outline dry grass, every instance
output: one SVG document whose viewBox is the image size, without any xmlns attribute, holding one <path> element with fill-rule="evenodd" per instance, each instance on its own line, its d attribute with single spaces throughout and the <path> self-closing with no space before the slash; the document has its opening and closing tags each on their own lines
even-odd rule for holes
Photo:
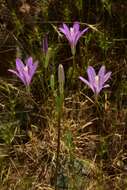
<svg viewBox="0 0 127 190">
<path fill-rule="evenodd" d="M 72 189 L 73 184 L 75 189 L 86 190 L 100 189 L 105 190 L 111 188 L 116 189 L 125 189 L 127 184 L 126 177 L 126 167 L 127 154 L 124 146 L 125 140 L 125 127 L 121 128 L 112 129 L 113 120 L 110 124 L 111 134 L 109 130 L 105 136 L 95 133 L 95 129 L 97 124 L 98 118 L 94 116 L 89 110 L 93 108 L 93 106 L 89 100 L 85 100 L 85 101 L 77 99 L 77 94 L 74 94 L 73 96 L 66 98 L 63 110 L 62 129 L 60 153 L 60 167 L 59 176 L 60 184 L 62 179 L 65 183 L 69 182 L 71 184 L 68 188 Z M 29 131 L 29 135 L 30 139 L 24 144 L 20 144 L 6 145 L 1 144 L 1 184 L 0 189 L 2 190 L 6 189 L 27 190 L 25 189 L 38 190 L 43 189 L 47 190 L 53 189 L 54 182 L 57 138 L 57 117 L 54 107 L 51 107 L 52 113 L 48 113 L 48 127 L 41 129 L 39 133 L 35 131 Z M 110 114 L 111 119 L 116 117 L 117 112 Z M 66 189 L 67 184 L 64 184 L 62 188 Z M 78 96 L 82 99 L 82 96 Z M 90 103 L 92 107 L 90 109 Z"/>
</svg>

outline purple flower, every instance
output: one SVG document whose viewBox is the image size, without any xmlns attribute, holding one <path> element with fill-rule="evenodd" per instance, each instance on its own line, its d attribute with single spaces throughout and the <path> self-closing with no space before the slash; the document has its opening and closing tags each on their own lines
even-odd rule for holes
<svg viewBox="0 0 127 190">
<path fill-rule="evenodd" d="M 65 35 L 69 42 L 71 47 L 72 52 L 73 56 L 75 54 L 75 50 L 77 43 L 80 38 L 88 29 L 89 28 L 83 29 L 85 30 L 80 31 L 80 27 L 79 22 L 74 22 L 73 27 L 70 27 L 70 28 L 64 23 L 63 22 L 63 27 L 60 27 L 59 30 Z"/>
<path fill-rule="evenodd" d="M 102 66 L 101 67 L 97 75 L 96 74 L 94 68 L 91 66 L 88 67 L 87 72 L 88 76 L 88 80 L 87 80 L 80 76 L 79 79 L 80 79 L 91 88 L 93 92 L 97 95 L 98 95 L 103 88 L 109 87 L 109 85 L 107 84 L 105 84 L 108 79 L 110 78 L 111 74 L 111 72 L 107 72 L 106 74 L 105 66 L 104 65 Z"/>
<path fill-rule="evenodd" d="M 31 82 L 33 75 L 34 75 L 38 65 L 38 64 L 37 60 L 34 64 L 33 62 L 33 58 L 31 57 L 29 57 L 26 61 L 26 65 L 24 65 L 24 64 L 20 58 L 17 58 L 16 61 L 16 70 L 9 69 L 8 71 L 12 72 L 13 73 L 19 77 L 24 84 L 25 86 L 29 86 Z"/>
</svg>

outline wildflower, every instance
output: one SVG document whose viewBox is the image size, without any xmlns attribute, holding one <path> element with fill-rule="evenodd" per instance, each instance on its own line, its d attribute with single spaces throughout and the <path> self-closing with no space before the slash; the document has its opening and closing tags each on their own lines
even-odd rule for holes
<svg viewBox="0 0 127 190">
<path fill-rule="evenodd" d="M 85 30 L 80 31 L 80 27 L 79 22 L 74 22 L 73 27 L 70 27 L 70 28 L 64 23 L 63 22 L 63 27 L 60 27 L 59 30 L 65 35 L 69 42 L 71 47 L 72 54 L 74 55 L 75 53 L 76 46 L 78 41 L 83 34 L 89 29 L 87 28 L 83 29 Z"/>
<path fill-rule="evenodd" d="M 16 70 L 9 69 L 8 71 L 12 72 L 13 73 L 18 77 L 19 77 L 24 84 L 25 86 L 29 86 L 31 82 L 33 75 L 34 75 L 37 68 L 38 63 L 37 60 L 34 64 L 33 62 L 33 58 L 31 57 L 29 57 L 26 61 L 26 65 L 24 65 L 24 64 L 20 58 L 17 58 L 16 61 Z"/>
<path fill-rule="evenodd" d="M 80 76 L 79 79 L 81 80 L 90 87 L 95 94 L 98 95 L 103 88 L 109 87 L 109 85 L 107 84 L 105 84 L 108 79 L 110 78 L 111 74 L 111 72 L 107 72 L 106 74 L 105 66 L 104 65 L 102 66 L 101 67 L 97 75 L 96 74 L 94 68 L 91 66 L 88 67 L 87 72 L 88 76 L 88 80 L 87 80 Z"/>
<path fill-rule="evenodd" d="M 45 55 L 48 51 L 48 39 L 47 35 L 46 35 L 43 40 L 42 44 L 42 48 Z"/>
</svg>

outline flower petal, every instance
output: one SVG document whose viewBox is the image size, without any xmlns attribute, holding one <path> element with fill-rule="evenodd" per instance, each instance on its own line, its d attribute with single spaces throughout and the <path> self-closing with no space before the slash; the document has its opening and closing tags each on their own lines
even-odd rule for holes
<svg viewBox="0 0 127 190">
<path fill-rule="evenodd" d="M 91 83 L 84 78 L 80 76 L 79 79 L 91 88 L 94 93 L 95 93 L 94 87 L 93 87 Z"/>
<path fill-rule="evenodd" d="M 38 61 L 34 62 L 34 63 L 31 68 L 30 71 L 30 73 L 31 79 L 35 73 L 38 66 Z"/>
<path fill-rule="evenodd" d="M 36 70 L 38 65 L 38 61 L 37 60 L 34 64 L 33 62 L 33 58 L 31 57 L 30 57 L 26 60 L 26 64 L 28 68 L 28 74 L 30 78 L 30 82 Z"/>
<path fill-rule="evenodd" d="M 101 90 L 103 88 L 104 82 L 105 71 L 105 67 L 106 66 L 102 65 L 98 73 L 99 81 L 99 89 Z"/>
<path fill-rule="evenodd" d="M 77 44 L 77 43 L 80 38 L 88 29 L 87 27 L 85 30 L 84 28 L 84 30 L 80 32 L 80 30 L 76 35 L 75 40 L 75 44 Z"/>
<path fill-rule="evenodd" d="M 63 23 L 63 27 L 66 32 L 66 33 L 70 33 L 69 28 L 65 23 Z"/>
<path fill-rule="evenodd" d="M 93 87 L 94 84 L 96 75 L 94 68 L 92 66 L 88 66 L 87 72 L 89 81 Z"/>
<path fill-rule="evenodd" d="M 27 67 L 29 68 L 30 67 L 31 68 L 33 64 L 33 59 L 34 58 L 30 57 L 28 59 L 27 58 L 25 62 Z"/>
<path fill-rule="evenodd" d="M 31 79 L 32 79 L 28 72 L 29 71 L 24 71 L 23 76 L 24 74 L 25 81 L 27 86 L 30 85 Z"/>
<path fill-rule="evenodd" d="M 86 32 L 88 32 L 86 31 L 90 28 L 86 28 L 80 32 L 80 37 Z"/>
<path fill-rule="evenodd" d="M 61 26 L 59 29 L 66 37 L 71 44 L 72 39 L 71 41 L 71 36 L 70 31 L 68 27 L 64 22 L 63 25 L 63 29 Z"/>
<path fill-rule="evenodd" d="M 26 79 L 25 81 L 24 77 L 20 76 L 20 75 L 17 71 L 10 69 L 8 69 L 8 71 L 14 74 L 19 78 L 20 78 L 20 79 L 24 84 L 25 86 L 26 84 Z"/>
<path fill-rule="evenodd" d="M 8 71 L 18 76 L 19 78 L 19 75 L 17 71 L 10 69 L 8 69 Z"/>
<path fill-rule="evenodd" d="M 103 78 L 105 74 L 105 67 L 106 66 L 102 65 L 98 73 L 98 76 Z"/>
<path fill-rule="evenodd" d="M 79 32 L 79 27 L 80 29 L 79 22 L 75 21 L 77 22 L 74 22 L 73 26 L 74 30 L 74 32 Z"/>
<path fill-rule="evenodd" d="M 59 26 L 59 30 L 66 36 L 66 32 L 64 28 L 60 27 Z"/>
<path fill-rule="evenodd" d="M 106 88 L 111 86 L 108 84 L 104 85 L 103 88 Z"/>
<path fill-rule="evenodd" d="M 22 69 L 23 70 L 25 66 L 20 58 L 17 58 L 16 61 L 16 68 L 19 73 L 22 73 Z"/>
<path fill-rule="evenodd" d="M 95 93 L 98 95 L 102 89 L 103 88 L 96 87 L 95 89 Z"/>
<path fill-rule="evenodd" d="M 104 83 L 110 78 L 112 71 L 111 73 L 110 71 L 106 73 L 104 77 Z"/>
<path fill-rule="evenodd" d="M 20 79 L 22 80 L 25 85 L 27 83 L 26 79 L 24 75 L 24 70 L 25 66 L 22 61 L 21 59 L 17 58 L 16 61 L 16 68 L 19 74 Z"/>
</svg>

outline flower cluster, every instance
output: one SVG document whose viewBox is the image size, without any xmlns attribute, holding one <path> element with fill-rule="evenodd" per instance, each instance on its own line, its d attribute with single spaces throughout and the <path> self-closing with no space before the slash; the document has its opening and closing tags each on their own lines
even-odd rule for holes
<svg viewBox="0 0 127 190">
<path fill-rule="evenodd" d="M 107 81 L 110 77 L 111 76 L 111 72 L 110 71 L 106 73 L 106 70 L 104 64 L 100 69 L 98 73 L 99 74 L 97 74 L 92 66 L 89 66 L 87 70 L 88 78 L 88 80 L 87 80 L 81 76 L 78 78 L 82 81 L 91 88 L 91 89 L 96 96 L 100 93 L 103 88 L 109 87 L 109 84 L 106 84 Z M 38 64 L 38 62 L 37 61 L 33 62 L 33 58 L 31 57 L 30 57 L 25 61 L 25 65 L 20 58 L 17 58 L 16 61 L 16 70 L 9 69 L 8 71 L 12 72 L 14 74 L 18 77 L 19 77 L 22 82 L 23 82 L 25 86 L 29 86 L 36 71 Z M 85 30 L 80 31 L 80 26 L 78 22 L 74 22 L 73 27 L 70 27 L 70 28 L 64 23 L 63 22 L 63 27 L 60 27 L 59 29 L 66 37 L 71 47 L 72 54 L 75 55 L 76 47 L 77 43 L 80 38 L 88 29 L 88 28 L 83 29 Z M 48 50 L 48 40 L 46 35 L 45 38 L 43 40 L 43 53 L 46 54 Z M 61 72 L 59 72 L 59 81 L 61 78 Z M 60 64 L 60 68 L 62 67 Z"/>
</svg>

